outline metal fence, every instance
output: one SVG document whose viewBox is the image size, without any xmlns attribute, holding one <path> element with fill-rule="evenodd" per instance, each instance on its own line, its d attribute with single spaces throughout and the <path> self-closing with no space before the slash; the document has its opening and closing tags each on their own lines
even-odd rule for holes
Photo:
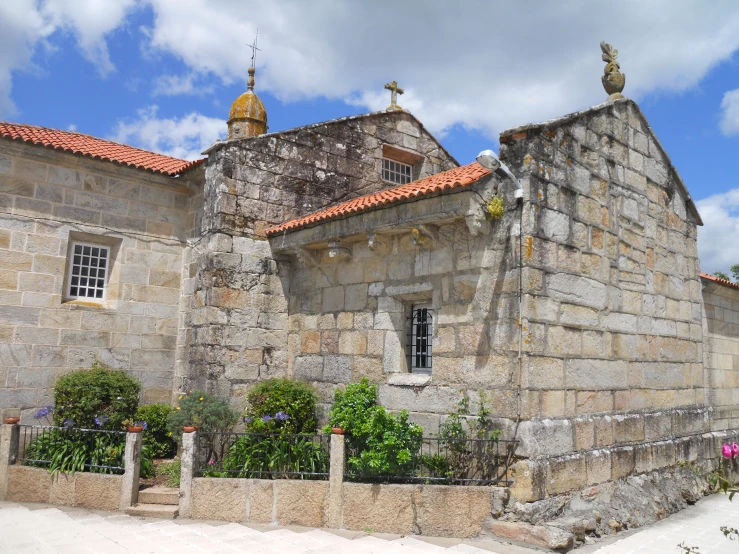
<svg viewBox="0 0 739 554">
<path fill-rule="evenodd" d="M 126 431 L 120 431 L 44 426 L 19 425 L 18 461 L 23 465 L 46 468 L 52 471 L 71 472 L 77 471 L 120 474 L 124 473 L 124 458 L 126 439 Z"/>
<path fill-rule="evenodd" d="M 194 475 L 198 476 L 273 479 L 288 478 L 322 480 L 328 479 L 329 471 L 329 447 L 330 435 L 222 433 L 197 433 L 194 466 Z"/>
<path fill-rule="evenodd" d="M 377 461 L 363 454 L 361 446 L 354 446 L 348 441 L 346 451 L 345 477 L 348 481 L 378 483 L 410 483 L 456 485 L 509 485 L 508 472 L 515 448 L 518 441 L 497 439 L 443 439 L 435 437 L 424 437 L 417 452 L 411 454 L 410 458 L 404 462 L 393 461 L 392 467 L 376 470 Z"/>
</svg>

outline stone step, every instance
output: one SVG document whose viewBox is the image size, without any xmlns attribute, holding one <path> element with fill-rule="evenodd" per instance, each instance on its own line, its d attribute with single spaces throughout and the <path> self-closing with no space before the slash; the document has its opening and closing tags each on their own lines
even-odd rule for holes
<svg viewBox="0 0 739 554">
<path fill-rule="evenodd" d="M 142 504 L 140 503 L 135 506 L 126 509 L 125 512 L 128 515 L 133 516 L 154 518 L 167 519 L 175 519 L 179 514 L 179 506 L 177 506 L 166 504 Z"/>
<path fill-rule="evenodd" d="M 138 501 L 141 504 L 156 504 L 179 505 L 179 489 L 177 489 L 161 486 L 157 486 L 139 490 Z"/>
</svg>

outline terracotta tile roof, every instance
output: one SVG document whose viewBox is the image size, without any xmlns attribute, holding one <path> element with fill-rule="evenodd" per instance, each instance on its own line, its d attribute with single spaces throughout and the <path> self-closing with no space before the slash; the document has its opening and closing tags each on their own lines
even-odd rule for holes
<svg viewBox="0 0 739 554">
<path fill-rule="evenodd" d="M 735 289 L 739 289 L 739 284 L 731 282 L 709 274 L 704 273 L 700 273 L 700 277 L 721 284 Z"/>
<path fill-rule="evenodd" d="M 404 185 L 359 197 L 313 213 L 307 216 L 291 220 L 266 230 L 267 236 L 274 236 L 283 232 L 292 232 L 319 223 L 352 215 L 438 192 L 467 186 L 474 183 L 491 172 L 476 162 L 468 165 L 443 172 Z"/>
<path fill-rule="evenodd" d="M 9 123 L 0 121 L 0 137 L 21 141 L 65 151 L 102 160 L 109 161 L 171 176 L 180 174 L 204 162 L 204 160 L 191 161 L 179 159 L 110 141 L 75 132 L 59 130 L 24 124 Z"/>
</svg>

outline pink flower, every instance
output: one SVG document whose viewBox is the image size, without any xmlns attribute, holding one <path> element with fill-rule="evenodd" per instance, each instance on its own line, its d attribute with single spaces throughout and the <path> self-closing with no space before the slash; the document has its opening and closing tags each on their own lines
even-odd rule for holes
<svg viewBox="0 0 739 554">
<path fill-rule="evenodd" d="M 722 447 L 722 456 L 725 458 L 730 459 L 732 456 L 732 448 L 728 443 L 724 443 Z"/>
<path fill-rule="evenodd" d="M 208 462 L 209 465 L 213 465 L 215 464 L 215 460 L 213 456 L 212 455 Z M 739 446 L 738 447 L 739 449 Z"/>
<path fill-rule="evenodd" d="M 733 456 L 735 459 L 738 455 L 739 457 L 739 444 L 738 444 L 735 442 L 734 441 L 731 447 Z"/>
</svg>

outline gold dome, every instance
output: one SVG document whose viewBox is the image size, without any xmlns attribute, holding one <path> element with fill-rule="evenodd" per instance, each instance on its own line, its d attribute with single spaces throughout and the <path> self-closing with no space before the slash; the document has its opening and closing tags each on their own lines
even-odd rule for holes
<svg viewBox="0 0 739 554">
<path fill-rule="evenodd" d="M 232 104 L 228 121 L 228 138 L 233 139 L 238 138 L 251 137 L 266 133 L 268 128 L 267 123 L 267 114 L 263 104 L 257 95 L 253 92 L 255 68 L 249 68 L 248 90 L 237 98 Z"/>
</svg>

